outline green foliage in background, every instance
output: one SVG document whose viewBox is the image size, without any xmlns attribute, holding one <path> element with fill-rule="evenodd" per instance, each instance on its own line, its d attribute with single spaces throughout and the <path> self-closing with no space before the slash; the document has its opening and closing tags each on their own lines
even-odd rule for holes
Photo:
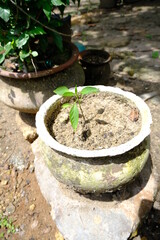
<svg viewBox="0 0 160 240">
<path fill-rule="evenodd" d="M 155 59 L 160 57 L 160 55 L 158 51 L 154 51 L 153 53 L 152 51 L 152 58 L 154 58 Z"/>
<path fill-rule="evenodd" d="M 62 22 L 61 18 L 56 18 L 54 12 L 55 8 L 59 9 L 59 13 L 60 13 L 62 17 L 66 6 L 70 4 L 70 0 L 7 0 L 0 0 L 0 65 L 8 55 L 14 56 L 18 56 L 20 62 L 24 62 L 24 60 L 28 59 L 28 61 L 40 55 L 44 56 L 43 55 L 47 48 L 48 40 L 50 38 L 52 38 L 53 42 L 57 48 L 61 51 L 63 50 L 62 35 L 58 31 L 58 27 L 62 26 Z M 80 3 L 80 0 L 72 0 L 72 2 L 76 2 Z"/>
</svg>

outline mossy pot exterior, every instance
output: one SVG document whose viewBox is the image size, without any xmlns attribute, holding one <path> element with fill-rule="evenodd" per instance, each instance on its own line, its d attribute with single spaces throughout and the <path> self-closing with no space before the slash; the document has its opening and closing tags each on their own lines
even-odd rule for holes
<svg viewBox="0 0 160 240">
<path fill-rule="evenodd" d="M 0 68 L 0 90 L 1 88 L 0 100 L 5 104 L 10 107 L 20 111 L 21 112 L 31 113 L 35 114 L 39 109 L 42 104 L 50 97 L 53 96 L 53 90 L 60 86 L 64 85 L 70 87 L 77 85 L 83 85 L 85 80 L 85 76 L 82 67 L 78 64 L 77 60 L 79 52 L 77 48 L 74 44 L 70 43 L 72 51 L 72 55 L 70 59 L 65 63 L 54 68 L 42 71 L 35 73 L 14 73 L 5 71 Z"/>
<path fill-rule="evenodd" d="M 56 96 L 52 97 L 43 104 L 36 116 L 36 121 L 37 131 L 41 140 L 40 147 L 45 162 L 50 170 L 57 180 L 67 185 L 77 191 L 83 193 L 101 193 L 113 191 L 118 189 L 132 180 L 141 172 L 149 156 L 149 141 L 151 118 L 150 112 L 148 107 L 142 99 L 131 93 L 122 91 L 121 89 L 101 86 L 96 86 L 101 91 L 107 91 L 121 94 L 125 97 L 132 99 L 140 111 L 142 120 L 142 125 L 139 134 L 129 141 L 119 146 L 106 149 L 96 150 L 85 150 L 70 148 L 59 143 L 49 134 L 48 123 L 55 110 L 61 104 L 60 97 Z M 78 90 L 80 90 L 84 87 L 79 87 Z"/>
<path fill-rule="evenodd" d="M 95 193 L 97 194 L 109 192 L 119 189 L 123 186 L 128 183 L 132 180 L 141 172 L 147 161 L 149 156 L 149 138 L 146 138 L 141 144 L 128 152 L 118 156 L 110 157 L 109 156 L 100 158 L 87 158 L 73 157 L 56 151 L 47 146 L 42 140 L 39 146 L 45 162 L 51 172 L 58 181 L 79 192 L 83 194 L 90 193 Z"/>
</svg>

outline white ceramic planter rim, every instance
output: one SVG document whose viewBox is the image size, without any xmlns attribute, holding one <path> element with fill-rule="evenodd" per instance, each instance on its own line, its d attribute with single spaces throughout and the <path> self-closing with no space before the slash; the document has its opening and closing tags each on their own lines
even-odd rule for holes
<svg viewBox="0 0 160 240">
<path fill-rule="evenodd" d="M 36 122 L 37 132 L 39 136 L 42 140 L 47 145 L 55 150 L 74 156 L 87 158 L 94 157 L 98 157 L 113 156 L 117 155 L 122 154 L 132 149 L 136 146 L 140 144 L 150 133 L 150 126 L 152 122 L 152 119 L 149 107 L 147 105 L 141 98 L 134 94 L 130 92 L 124 91 L 118 88 L 110 87 L 109 87 L 98 85 L 99 86 L 95 86 L 101 91 L 104 91 L 116 93 L 122 95 L 127 98 L 134 102 L 139 110 L 142 118 L 142 126 L 140 131 L 139 134 L 127 142 L 118 146 L 109 148 L 108 149 L 92 150 L 84 150 L 68 147 L 59 143 L 51 136 L 46 127 L 44 121 L 45 116 L 47 112 L 51 105 L 52 105 L 62 96 L 59 96 L 55 95 L 48 99 L 40 108 L 36 116 Z M 85 86 L 83 87 L 78 87 L 78 91 L 82 90 Z M 74 87 L 69 90 L 73 91 Z"/>
</svg>

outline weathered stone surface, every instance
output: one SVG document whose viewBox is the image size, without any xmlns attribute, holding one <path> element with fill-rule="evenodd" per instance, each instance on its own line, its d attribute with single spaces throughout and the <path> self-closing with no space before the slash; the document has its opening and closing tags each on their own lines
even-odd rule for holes
<svg viewBox="0 0 160 240">
<path fill-rule="evenodd" d="M 56 179 L 74 189 L 82 193 L 89 193 L 87 192 L 98 193 L 112 191 L 118 188 L 132 180 L 143 168 L 148 158 L 149 154 L 149 137 L 144 142 L 127 153 L 120 155 L 116 157 L 94 158 L 90 158 L 86 160 L 85 158 L 72 157 L 68 155 L 65 155 L 55 151 L 46 145 L 39 139 L 37 143 L 38 144 L 44 160 L 50 170 L 56 178 Z"/>
<path fill-rule="evenodd" d="M 39 148 L 38 139 L 32 144 L 32 148 L 35 155 L 35 171 L 38 182 L 43 195 L 46 198 L 47 202 L 51 204 L 52 210 L 51 214 L 56 223 L 58 228 L 64 237 L 65 240 L 113 240 L 127 240 L 131 233 L 135 231 L 141 219 L 150 209 L 153 203 L 156 190 L 156 183 L 153 175 L 151 172 L 151 161 L 149 160 L 136 181 L 135 181 L 122 190 L 113 194 L 106 194 L 99 196 L 92 195 L 92 194 L 83 196 L 69 189 L 65 186 L 57 181 L 46 166 Z"/>
<path fill-rule="evenodd" d="M 130 36 L 124 35 L 120 35 L 119 33 L 118 37 L 116 36 L 114 37 L 113 35 L 109 36 L 106 36 L 105 41 L 105 46 L 116 48 L 117 47 L 123 47 L 129 44 L 130 40 L 131 40 Z"/>
<path fill-rule="evenodd" d="M 14 213 L 16 209 L 14 205 L 11 203 L 9 203 L 8 207 L 6 209 L 5 215 L 7 216 Z"/>
<path fill-rule="evenodd" d="M 53 95 L 53 90 L 59 86 L 66 85 L 64 86 L 73 87 L 77 84 L 78 85 L 83 85 L 85 80 L 84 72 L 81 66 L 77 62 L 67 69 L 55 74 L 35 79 L 24 79 L 26 80 L 14 79 L 0 76 L 0 85 L 1 91 L 0 100 L 7 105 L 22 112 L 31 113 L 36 113 L 41 105 L 50 97 Z"/>
<path fill-rule="evenodd" d="M 17 112 L 16 115 L 16 122 L 25 139 L 29 142 L 32 143 L 38 136 L 35 125 L 35 115 L 33 114 L 21 113 Z"/>
</svg>

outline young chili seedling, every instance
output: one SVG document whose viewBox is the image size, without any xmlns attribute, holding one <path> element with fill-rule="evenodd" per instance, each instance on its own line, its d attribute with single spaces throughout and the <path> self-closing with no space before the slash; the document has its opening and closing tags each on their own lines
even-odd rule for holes
<svg viewBox="0 0 160 240">
<path fill-rule="evenodd" d="M 85 95 L 93 93 L 96 93 L 100 90 L 94 87 L 85 87 L 79 92 L 78 93 L 77 86 L 75 86 L 75 90 L 76 91 L 72 92 L 65 86 L 61 86 L 54 90 L 54 94 L 55 93 L 58 95 L 65 97 L 73 97 L 73 103 L 66 103 L 62 105 L 63 108 L 67 108 L 70 107 L 69 118 L 73 129 L 76 131 L 78 125 L 79 117 L 79 110 L 80 108 L 80 111 L 82 115 L 84 122 L 84 126 L 86 122 L 85 116 L 82 109 L 81 104 L 84 95 Z M 79 107 L 79 108 L 78 110 L 78 105 Z"/>
</svg>

